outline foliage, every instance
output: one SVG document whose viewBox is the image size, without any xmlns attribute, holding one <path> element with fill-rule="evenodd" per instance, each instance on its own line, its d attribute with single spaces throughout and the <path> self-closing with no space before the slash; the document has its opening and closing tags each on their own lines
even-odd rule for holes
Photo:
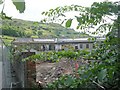
<svg viewBox="0 0 120 90">
<path fill-rule="evenodd" d="M 118 81 L 119 83 L 118 71 L 118 67 L 119 63 L 117 61 L 116 63 L 118 54 L 115 44 L 116 45 L 117 42 L 115 42 L 115 38 L 112 34 L 112 38 L 111 39 L 111 34 L 113 33 L 111 33 L 105 38 L 109 38 L 107 39 L 102 43 L 98 45 L 100 46 L 95 46 L 98 47 L 97 49 L 91 52 L 91 53 L 95 53 L 90 55 L 93 57 L 97 57 L 96 59 L 100 58 L 99 59 L 99 61 L 96 60 L 95 62 L 91 62 L 90 64 L 87 64 L 83 66 L 79 67 L 78 73 L 79 75 L 79 77 L 77 77 L 69 75 L 60 77 L 60 78 L 52 83 L 50 83 L 45 87 L 50 88 L 94 88 L 107 89 L 105 88 L 109 89 L 118 88 L 119 86 Z M 65 83 L 68 82 L 70 83 Z M 112 39 L 112 41 L 110 40 Z M 114 39 L 114 43 L 113 41 Z"/>
<path fill-rule="evenodd" d="M 55 9 L 51 9 L 47 12 L 45 12 L 41 13 L 51 18 L 50 20 L 55 20 L 55 19 L 60 17 L 61 16 L 65 17 L 64 13 L 70 11 L 80 11 L 80 12 L 79 16 L 75 16 L 75 18 L 78 22 L 77 28 L 79 29 L 94 28 L 95 25 L 101 24 L 98 28 L 94 34 L 99 32 L 105 32 L 107 28 L 112 32 L 107 35 L 109 36 L 106 36 L 106 40 L 101 44 L 97 45 L 95 50 L 92 52 L 91 53 L 92 57 L 94 57 L 101 60 L 101 62 L 94 62 L 88 65 L 83 66 L 85 67 L 80 67 L 78 71 L 79 77 L 69 76 L 71 75 L 64 76 L 59 78 L 59 79 L 52 83 L 47 85 L 47 87 L 54 88 L 95 88 L 95 87 L 98 88 L 98 87 L 103 89 L 108 88 L 110 89 L 119 88 L 120 81 L 119 77 L 120 77 L 119 71 L 120 64 L 118 61 L 118 56 L 120 55 L 117 49 L 116 51 L 117 45 L 118 43 L 113 30 L 119 26 L 117 19 L 112 19 L 109 17 L 114 15 L 117 16 L 118 14 L 118 6 L 116 1 L 115 3 L 109 2 L 102 2 L 98 3 L 96 2 L 92 4 L 90 8 L 89 7 L 85 8 L 77 5 L 74 5 L 62 7 L 58 7 L 54 10 Z M 51 53 L 47 53 L 48 57 L 47 59 L 50 60 L 58 59 L 58 57 L 62 56 L 71 58 L 75 58 L 80 55 L 77 53 L 79 52 L 70 52 L 66 54 L 66 52 L 64 53 L 65 52 L 60 53 L 50 52 Z M 30 56 L 33 58 L 43 59 L 45 58 L 44 53 L 40 53 L 43 55 Z M 68 19 L 67 22 L 66 19 L 63 21 L 62 22 L 66 21 L 66 26 L 66 27 L 70 27 L 72 22 L 72 19 Z M 114 21 L 114 23 L 106 23 L 106 21 L 103 17 L 107 17 Z M 24 11 L 24 8 L 21 9 L 18 5 L 14 3 L 19 11 L 22 12 Z M 5 18 L 8 16 L 4 15 L 6 14 L 2 12 L 0 15 L 0 17 Z M 47 21 L 47 19 L 42 20 L 45 21 Z"/>
<path fill-rule="evenodd" d="M 8 36 L 4 36 L 2 37 L 1 37 L 4 43 L 7 47 L 10 47 L 11 46 L 11 42 L 16 38 Z"/>
<path fill-rule="evenodd" d="M 11 0 L 12 2 L 15 6 L 17 10 L 21 13 L 23 13 L 25 10 L 25 1 L 23 0 Z M 0 0 L 0 5 L 4 4 L 3 5 L 3 6 L 2 10 L 0 14 L 0 18 L 5 19 L 11 19 L 11 17 L 7 16 L 6 13 L 4 13 L 5 0 L 3 1 L 4 0 Z"/>
<path fill-rule="evenodd" d="M 70 27 L 72 22 L 72 19 L 69 19 L 66 23 L 66 27 Z"/>
<path fill-rule="evenodd" d="M 11 20 L 3 20 L 2 28 L 1 26 L 3 32 L 1 33 L 4 35 L 6 35 L 16 37 L 31 37 L 35 36 L 41 38 L 64 38 L 62 37 L 66 38 L 70 38 L 85 37 L 90 37 L 86 34 L 84 34 L 76 32 L 72 29 L 67 29 L 59 24 L 53 23 L 46 24 L 44 23 L 39 23 L 35 24 L 35 22 L 22 20 L 17 19 L 13 19 Z"/>
<path fill-rule="evenodd" d="M 15 6 L 17 10 L 19 10 L 20 13 L 23 13 L 25 10 L 25 1 L 23 0 L 18 0 L 20 1 L 14 0 L 12 0 L 12 1 Z"/>
<path fill-rule="evenodd" d="M 42 52 L 39 54 L 33 55 L 28 57 L 22 60 L 24 61 L 28 60 L 37 61 L 38 60 L 49 61 L 53 62 L 58 61 L 63 58 L 73 59 L 76 60 L 78 58 L 84 58 L 82 57 L 87 58 L 86 55 L 87 53 L 88 55 L 89 51 L 85 50 L 76 51 L 70 50 L 66 51 L 57 51 L 59 52 L 54 51 L 46 52 Z"/>
<path fill-rule="evenodd" d="M 3 27 L 2 30 L 2 34 L 5 35 L 16 37 L 22 37 L 20 36 L 24 35 L 24 33 L 20 31 L 18 31 L 14 28 L 9 26 L 10 27 Z"/>
<path fill-rule="evenodd" d="M 78 29 L 94 28 L 95 26 L 100 24 L 100 25 L 93 34 L 96 34 L 102 32 L 102 33 L 106 31 L 107 29 L 112 32 L 110 32 L 106 35 L 106 39 L 103 43 L 97 42 L 96 43 L 96 49 L 91 52 L 90 57 L 94 58 L 95 59 L 99 59 L 100 61 L 100 62 L 96 60 L 96 62 L 94 62 L 88 65 L 83 66 L 85 67 L 80 67 L 78 71 L 79 75 L 79 78 L 74 78 L 74 76 L 63 76 L 54 82 L 47 85 L 49 86 L 46 87 L 55 88 L 71 88 L 69 87 L 76 88 L 93 88 L 110 89 L 120 88 L 119 85 L 120 80 L 119 77 L 120 77 L 119 70 L 120 67 L 119 58 L 118 58 L 120 54 L 118 50 L 119 50 L 119 42 L 117 36 L 118 36 L 117 31 L 118 27 L 120 27 L 118 18 L 112 19 L 111 16 L 118 16 L 118 2 L 95 2 L 90 6 L 92 7 L 82 7 L 75 5 L 60 7 L 55 8 L 57 9 L 52 9 L 48 11 L 43 13 L 43 15 L 48 16 L 48 18 L 52 18 L 53 21 L 61 16 L 63 16 L 65 12 L 72 11 L 76 11 L 76 10 L 80 12 L 79 16 L 75 16 L 75 18 L 79 24 L 77 26 Z M 66 27 L 70 27 L 71 23 L 72 23 L 72 19 L 66 19 L 62 22 L 66 21 Z M 104 17 L 106 17 L 112 20 L 114 22 L 112 23 L 107 23 Z M 69 81 L 73 82 L 69 84 L 67 84 L 65 83 Z M 80 7 L 79 11 L 78 9 L 75 10 L 76 7 Z M 47 18 L 46 20 L 43 21 L 47 21 Z M 75 80 L 75 85 L 74 83 Z"/>
<path fill-rule="evenodd" d="M 59 19 L 62 15 L 63 19 L 65 17 L 65 19 L 60 22 L 63 22 L 61 23 L 66 22 L 66 27 L 70 27 L 73 19 L 74 19 L 78 22 L 77 29 L 84 30 L 85 32 L 86 28 L 88 28 L 86 29 L 92 28 L 94 29 L 97 24 L 98 26 L 98 27 L 95 32 L 88 31 L 90 32 L 88 33 L 96 34 L 100 33 L 105 32 L 108 27 L 110 29 L 112 25 L 111 23 L 107 23 L 106 19 L 105 21 L 105 17 L 106 17 L 112 20 L 110 17 L 114 15 L 115 16 L 116 16 L 118 12 L 118 8 L 117 6 L 118 2 L 95 2 L 90 6 L 92 7 L 83 7 L 78 5 L 74 5 L 68 6 L 58 7 L 54 9 L 49 9 L 51 10 L 41 13 L 44 15 L 48 17 L 49 18 L 47 18 L 44 20 L 42 21 L 49 22 L 49 20 L 53 22 L 57 19 Z M 71 12 L 69 11 L 75 11 L 79 12 L 79 15 L 76 15 L 75 18 L 66 19 L 67 16 L 66 16 L 63 15 L 67 12 Z"/>
</svg>

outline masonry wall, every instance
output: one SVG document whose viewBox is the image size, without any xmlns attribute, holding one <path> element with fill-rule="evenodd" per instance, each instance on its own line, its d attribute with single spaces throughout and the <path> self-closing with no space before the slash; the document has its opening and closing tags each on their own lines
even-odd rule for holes
<svg viewBox="0 0 120 90">
<path fill-rule="evenodd" d="M 32 73 L 29 71 L 30 69 L 33 70 L 33 69 L 31 69 L 31 68 L 33 65 L 30 64 L 29 61 L 24 61 L 23 63 L 22 59 L 31 55 L 35 54 L 34 52 L 32 53 L 31 52 L 22 52 L 21 54 L 17 55 L 18 58 L 16 58 L 14 59 L 13 66 L 16 74 L 16 76 L 18 78 L 18 81 L 20 83 L 20 87 L 25 88 L 30 86 L 28 85 L 29 83 L 28 83 L 28 78 L 33 75 L 30 75 Z M 30 65 L 29 64 L 30 64 Z M 35 66 L 34 67 L 35 67 Z"/>
<path fill-rule="evenodd" d="M 36 63 L 32 61 L 27 61 L 26 64 L 27 68 L 26 73 L 27 74 L 26 77 L 27 75 L 26 80 L 27 86 L 25 87 L 31 88 L 29 87 L 34 87 L 36 84 Z"/>
<path fill-rule="evenodd" d="M 19 56 L 21 57 L 17 56 L 18 57 L 20 58 L 16 59 L 14 59 L 13 65 L 14 71 L 15 69 L 16 76 L 18 80 L 18 82 L 19 82 L 21 86 L 20 87 L 24 88 L 25 86 L 25 73 L 24 75 L 25 71 L 25 62 L 23 62 L 21 61 L 22 57 L 23 56 Z"/>
</svg>

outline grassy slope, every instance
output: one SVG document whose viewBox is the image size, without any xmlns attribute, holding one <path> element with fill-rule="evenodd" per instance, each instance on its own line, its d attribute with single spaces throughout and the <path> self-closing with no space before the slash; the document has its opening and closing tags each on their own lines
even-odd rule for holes
<svg viewBox="0 0 120 90">
<path fill-rule="evenodd" d="M 84 37 L 88 37 L 88 35 L 76 32 L 72 29 L 68 29 L 58 24 L 54 23 L 45 24 L 43 23 L 36 23 L 31 21 L 27 21 L 18 19 L 15 19 L 11 20 L 7 20 L 3 21 L 3 26 L 9 26 L 15 28 L 17 30 L 19 30 L 26 33 L 28 35 L 29 33 L 29 36 L 37 38 L 39 37 L 40 38 L 71 38 Z M 38 32 L 42 33 L 38 35 Z"/>
<path fill-rule="evenodd" d="M 64 27 L 59 24 L 53 23 L 48 23 L 50 24 L 46 23 L 47 24 L 43 23 L 37 23 L 39 22 L 35 23 L 37 22 L 27 21 L 18 19 L 15 19 L 11 20 L 5 20 L 2 22 L 2 26 L 5 27 L 11 27 L 11 28 L 16 30 L 17 31 L 21 31 L 25 33 L 27 33 L 25 34 L 29 36 L 22 36 L 25 37 L 40 38 L 73 38 L 86 37 L 90 37 L 86 34 L 84 34 L 76 32 L 72 29 L 68 29 Z M 3 39 L 6 44 L 6 45 L 10 45 L 12 40 L 16 37 L 5 35 L 3 35 Z M 41 32 L 40 36 L 39 34 L 38 36 L 38 32 Z M 11 32 L 10 29 L 9 32 Z"/>
<path fill-rule="evenodd" d="M 4 41 L 5 45 L 10 46 L 12 41 L 16 38 L 15 37 L 3 35 L 2 37 L 0 34 L 0 38 L 1 36 L 3 41 Z"/>
</svg>

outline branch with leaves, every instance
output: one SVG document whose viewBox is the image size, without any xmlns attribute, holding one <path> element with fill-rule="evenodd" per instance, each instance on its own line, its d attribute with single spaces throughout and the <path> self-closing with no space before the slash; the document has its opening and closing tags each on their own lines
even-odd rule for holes
<svg viewBox="0 0 120 90">
<path fill-rule="evenodd" d="M 14 4 L 16 8 L 20 13 L 24 13 L 25 9 L 25 1 L 23 0 L 11 0 L 13 4 Z M 2 10 L 0 14 L 0 18 L 5 19 L 11 19 L 11 17 L 7 16 L 6 13 L 4 13 L 5 0 L 3 1 L 4 0 L 0 0 L 0 5 L 4 4 L 3 5 L 3 6 Z"/>
<path fill-rule="evenodd" d="M 110 16 L 115 16 L 117 17 L 118 13 L 118 2 L 95 2 L 90 6 L 92 7 L 84 7 L 76 5 L 66 6 L 60 7 L 54 8 L 56 9 L 51 9 L 48 11 L 42 13 L 42 15 L 47 16 L 47 18 L 41 21 L 44 22 L 53 22 L 57 20 L 58 19 L 62 18 L 61 17 L 65 19 L 63 20 L 61 19 L 62 24 L 63 23 L 65 22 L 65 26 L 67 27 L 71 27 L 73 19 L 75 19 L 78 23 L 79 24 L 75 27 L 78 29 L 83 30 L 91 28 L 95 29 L 95 25 L 96 26 L 100 24 L 99 28 L 100 27 L 104 27 L 109 28 L 110 25 L 112 26 L 112 22 L 111 24 L 109 22 L 109 25 L 105 25 L 105 23 L 108 21 L 103 17 Z M 74 11 L 79 12 L 79 15 L 75 16 L 74 18 L 66 19 L 67 16 L 65 16 L 66 11 L 67 12 L 71 12 Z M 116 21 L 117 18 L 114 18 L 116 19 L 111 19 L 115 21 Z M 98 27 L 97 30 L 99 29 L 100 30 Z"/>
</svg>

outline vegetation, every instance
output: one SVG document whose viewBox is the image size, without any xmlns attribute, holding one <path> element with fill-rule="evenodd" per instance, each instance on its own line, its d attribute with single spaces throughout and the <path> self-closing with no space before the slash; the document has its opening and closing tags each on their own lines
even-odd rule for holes
<svg viewBox="0 0 120 90">
<path fill-rule="evenodd" d="M 101 44 L 96 46 L 96 49 L 92 52 L 91 53 L 92 57 L 94 57 L 101 60 L 101 62 L 96 62 L 92 64 L 87 65 L 83 67 L 80 67 L 78 71 L 79 75 L 79 77 L 77 78 L 73 76 L 64 76 L 60 78 L 51 84 L 52 83 L 48 84 L 48 86 L 46 87 L 53 88 L 98 88 L 106 90 L 104 89 L 108 88 L 106 89 L 111 89 L 120 88 L 119 86 L 120 78 L 119 70 L 120 66 L 119 58 L 120 54 L 118 50 L 119 50 L 119 38 L 116 37 L 118 36 L 117 31 L 118 27 L 120 27 L 119 22 L 120 17 L 117 15 L 119 14 L 118 11 L 119 5 L 118 7 L 118 2 L 113 3 L 111 2 L 102 2 L 98 3 L 96 2 L 92 4 L 91 7 L 83 7 L 76 5 L 66 6 L 62 7 L 58 7 L 55 9 L 50 9 L 49 11 L 41 13 L 44 15 L 49 16 L 47 17 L 54 21 L 55 19 L 59 18 L 59 16 L 63 16 L 65 12 L 72 11 L 78 11 L 80 12 L 79 16 L 75 16 L 75 18 L 78 22 L 77 28 L 80 29 L 93 28 L 97 25 L 100 24 L 100 25 L 93 34 L 96 34 L 102 32 L 102 33 L 108 30 L 111 32 L 106 35 L 106 40 Z M 66 22 L 66 27 L 70 27 L 72 23 L 73 18 L 71 18 L 66 20 L 66 18 L 63 22 L 67 21 Z M 103 17 L 107 17 L 113 21 L 113 23 L 106 23 L 106 21 Z M 109 16 L 118 16 L 118 18 L 113 19 Z M 47 19 L 46 19 L 42 21 L 47 21 Z M 56 16 L 57 18 L 55 18 Z"/>
<path fill-rule="evenodd" d="M 95 58 L 96 60 L 97 61 L 80 67 L 79 68 L 78 72 L 79 76 L 80 77 L 70 76 L 72 75 L 63 76 L 54 82 L 53 83 L 49 83 L 47 87 L 50 88 L 95 88 L 106 89 L 110 89 L 119 88 L 119 74 L 118 67 L 119 63 L 117 61 L 118 57 L 116 57 L 118 54 L 116 47 L 114 46 L 116 42 L 112 43 L 108 41 L 112 40 L 110 39 L 107 40 L 103 42 L 105 43 L 103 43 L 99 46 L 97 46 L 97 49 L 96 49 L 90 53 L 86 53 L 85 56 L 88 57 Z M 98 58 L 100 61 L 101 62 L 97 62 Z M 78 55 L 79 57 L 83 55 Z M 114 38 L 111 39 L 114 40 Z M 75 58 L 77 56 L 76 54 Z M 73 53 L 72 55 L 74 55 Z"/>
<path fill-rule="evenodd" d="M 50 9 L 49 11 L 41 13 L 43 14 L 51 18 L 52 18 L 53 22 L 56 18 L 54 17 L 64 16 L 64 13 L 70 11 L 78 11 L 80 12 L 80 16 L 76 16 L 75 18 L 78 22 L 77 28 L 80 29 L 92 28 L 97 25 L 100 24 L 101 24 L 97 30 L 93 33 L 105 32 L 108 28 L 109 30 L 111 32 L 106 35 L 106 40 L 102 43 L 100 45 L 96 45 L 96 49 L 95 50 L 91 52 L 92 57 L 94 57 L 97 59 L 102 60 L 99 62 L 94 62 L 90 64 L 86 65 L 82 67 L 79 67 L 78 74 L 79 74 L 78 77 L 69 75 L 60 77 L 60 78 L 52 83 L 50 83 L 45 87 L 50 88 L 68 88 L 66 89 L 73 88 L 90 88 L 106 89 L 120 89 L 120 72 L 119 74 L 120 68 L 120 64 L 119 60 L 120 58 L 120 54 L 119 50 L 120 50 L 119 40 L 120 42 L 119 38 L 118 34 L 119 34 L 120 30 L 117 31 L 119 31 L 116 35 L 117 29 L 120 29 L 120 25 L 119 20 L 120 22 L 120 16 L 117 15 L 120 13 L 118 13 L 120 6 L 118 6 L 118 2 L 113 3 L 111 2 L 102 2 L 98 3 L 96 2 L 92 4 L 90 8 L 83 7 L 76 5 L 67 6 L 63 7 L 58 7 L 55 9 Z M 49 52 L 51 53 L 47 53 L 48 57 L 49 60 L 58 59 L 58 54 L 59 56 L 60 57 L 65 56 L 73 58 L 80 55 L 75 52 L 68 52 L 70 53 L 64 52 L 57 52 L 59 53 L 53 52 Z M 66 23 L 66 27 L 70 27 L 73 19 L 68 19 L 67 22 L 65 18 Z M 103 17 L 107 17 L 114 21 L 112 22 L 114 23 L 106 23 L 106 21 Z M 35 55 L 30 57 L 34 59 L 36 58 L 41 59 L 42 57 L 42 55 Z M 110 16 L 114 16 L 113 15 L 118 17 L 114 19 L 110 18 Z M 40 36 L 42 33 L 43 32 L 39 32 Z M 47 21 L 45 18 L 43 21 Z M 57 58 L 55 57 L 57 54 Z M 46 57 L 44 56 L 43 56 L 44 58 Z M 118 35 L 118 39 L 117 37 Z"/>
<path fill-rule="evenodd" d="M 63 58 L 73 59 L 75 60 L 79 58 L 79 59 L 83 58 L 85 61 L 85 59 L 90 60 L 88 59 L 96 60 L 95 62 L 91 62 L 91 63 L 80 66 L 77 72 L 77 73 L 79 77 L 77 77 L 73 75 L 68 75 L 62 76 L 57 80 L 52 83 L 48 83 L 46 87 L 49 88 L 67 88 L 65 89 L 74 88 L 92 88 L 109 89 L 118 88 L 119 86 L 119 79 L 118 75 L 119 75 L 118 71 L 118 67 L 119 63 L 117 61 L 118 57 L 116 57 L 118 54 L 118 52 L 115 45 L 116 45 L 117 42 L 114 36 L 116 34 L 112 32 L 112 34 L 110 31 L 106 37 L 107 39 L 102 43 L 96 44 L 95 49 L 91 52 L 85 51 L 87 50 L 75 51 L 71 50 L 69 51 L 47 52 L 43 52 L 39 54 L 28 57 L 23 60 L 31 60 L 35 61 L 40 60 L 49 61 L 53 62 L 58 61 Z"/>
<path fill-rule="evenodd" d="M 117 17 L 118 13 L 118 2 L 113 2 L 115 3 L 109 2 L 103 2 L 97 3 L 99 2 L 95 2 L 90 6 L 92 7 L 83 7 L 78 5 L 74 5 L 68 6 L 58 7 L 54 9 L 49 9 L 51 10 L 42 13 L 44 16 L 49 17 L 41 21 L 44 22 L 53 22 L 61 17 L 66 18 L 62 21 L 61 21 L 62 23 L 65 22 L 65 26 L 69 28 L 71 25 L 74 18 L 78 23 L 78 26 L 77 24 L 76 28 L 84 31 L 87 32 L 87 29 L 93 28 L 94 29 L 96 28 L 94 27 L 98 25 L 98 27 L 94 32 L 90 31 L 89 32 L 89 33 L 96 34 L 102 33 L 106 31 L 107 30 L 111 31 L 111 27 L 112 28 L 114 24 L 109 22 L 107 22 L 106 18 L 107 18 L 113 21 L 117 21 L 115 20 L 118 18 L 112 19 L 111 16 L 115 16 Z M 76 15 L 75 17 L 68 19 L 66 19 L 67 15 L 64 13 L 68 12 L 72 12 L 73 11 L 79 12 L 79 15 Z"/>
<path fill-rule="evenodd" d="M 89 35 L 82 33 L 77 32 L 72 29 L 68 29 L 58 24 L 54 23 L 41 23 L 29 21 L 21 20 L 17 19 L 14 19 L 10 20 L 3 20 L 3 24 L 1 28 L 2 30 L 2 34 L 5 35 L 15 37 L 23 37 L 27 38 L 25 37 L 29 38 L 27 37 L 38 38 L 70 38 L 85 37 L 89 37 Z"/>
<path fill-rule="evenodd" d="M 11 46 L 11 42 L 15 39 L 15 37 L 7 36 L 6 35 L 2 36 L 0 34 L 0 36 L 4 42 L 5 45 L 7 46 Z"/>
<path fill-rule="evenodd" d="M 86 59 L 91 57 L 89 56 L 90 57 L 85 56 L 90 53 L 88 50 L 83 50 L 77 51 L 69 50 L 67 51 L 57 51 L 59 52 L 54 51 L 46 52 L 42 52 L 39 54 L 33 55 L 28 57 L 22 60 L 24 61 L 29 60 L 36 61 L 40 60 L 47 61 L 55 62 L 58 61 L 63 58 L 74 59 L 75 60 L 79 58 L 86 58 Z"/>
<path fill-rule="evenodd" d="M 19 12 L 19 13 L 23 13 L 25 10 L 25 1 L 24 0 L 20 0 L 19 2 L 15 0 L 11 0 L 13 4 Z M 0 14 L 0 18 L 4 19 L 2 20 L 7 19 L 11 19 L 11 17 L 7 16 L 5 12 L 4 14 L 4 10 L 5 2 L 4 0 L 0 0 L 0 5 L 3 5 L 3 7 Z"/>
</svg>

